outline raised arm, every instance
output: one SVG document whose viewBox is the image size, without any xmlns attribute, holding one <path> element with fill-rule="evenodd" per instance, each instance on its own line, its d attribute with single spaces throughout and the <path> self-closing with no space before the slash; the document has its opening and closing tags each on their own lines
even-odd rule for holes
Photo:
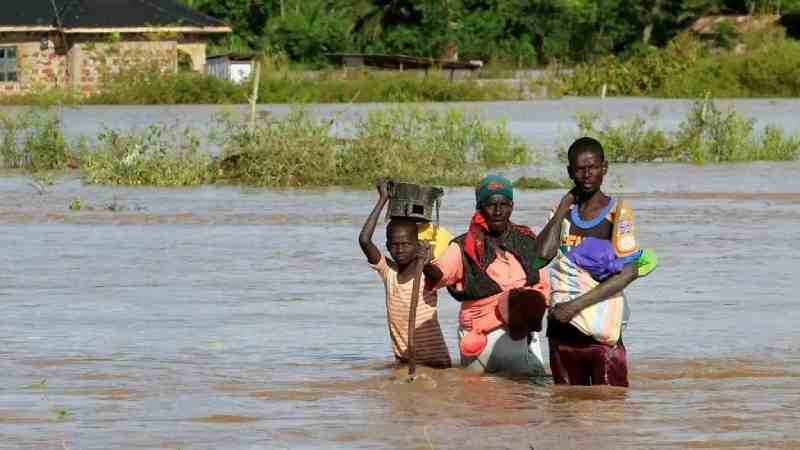
<svg viewBox="0 0 800 450">
<path fill-rule="evenodd" d="M 388 181 L 381 179 L 376 185 L 379 195 L 379 197 L 372 211 L 367 218 L 363 226 L 359 235 L 359 244 L 369 263 L 376 264 L 381 260 L 381 251 L 373 244 L 372 239 L 377 222 L 381 212 L 388 201 L 389 197 L 388 190 Z"/>
<path fill-rule="evenodd" d="M 560 322 L 567 323 L 582 310 L 590 306 L 606 300 L 619 293 L 638 277 L 638 269 L 636 264 L 627 264 L 620 273 L 613 276 L 596 286 L 588 292 L 570 301 L 555 305 L 551 310 L 551 316 Z"/>
<path fill-rule="evenodd" d="M 537 238 L 537 252 L 536 256 L 538 259 L 548 263 L 556 256 L 559 245 L 561 227 L 561 223 L 569 212 L 571 206 L 574 202 L 575 198 L 571 190 L 562 199 L 553 215 L 540 232 Z"/>
</svg>

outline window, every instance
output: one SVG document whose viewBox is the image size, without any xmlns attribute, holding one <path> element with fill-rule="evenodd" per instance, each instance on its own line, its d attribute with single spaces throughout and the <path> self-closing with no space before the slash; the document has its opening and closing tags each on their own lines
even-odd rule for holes
<svg viewBox="0 0 800 450">
<path fill-rule="evenodd" d="M 0 82 L 17 82 L 17 51 L 16 47 L 0 47 Z"/>
</svg>

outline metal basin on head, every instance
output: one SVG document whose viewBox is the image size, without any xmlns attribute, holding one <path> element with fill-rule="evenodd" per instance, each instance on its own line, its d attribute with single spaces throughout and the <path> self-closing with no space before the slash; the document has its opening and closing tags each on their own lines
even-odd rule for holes
<svg viewBox="0 0 800 450">
<path fill-rule="evenodd" d="M 443 190 L 437 187 L 398 182 L 392 182 L 390 186 L 390 195 L 388 211 L 389 216 L 393 219 L 406 219 L 423 222 L 430 222 L 433 217 L 433 212 L 438 209 L 438 203 L 443 194 Z"/>
</svg>

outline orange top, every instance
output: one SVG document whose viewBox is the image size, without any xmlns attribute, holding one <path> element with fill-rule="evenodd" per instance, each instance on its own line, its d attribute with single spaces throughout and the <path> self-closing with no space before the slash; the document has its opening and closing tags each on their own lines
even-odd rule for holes
<svg viewBox="0 0 800 450">
<path fill-rule="evenodd" d="M 526 273 L 520 263 L 512 253 L 496 248 L 496 259 L 486 268 L 486 274 L 501 287 L 502 292 L 480 300 L 462 302 L 459 317 L 461 328 L 465 330 L 474 330 L 483 333 L 487 333 L 504 325 L 503 318 L 499 315 L 500 310 L 507 311 L 509 293 L 512 289 L 524 287 L 527 281 Z M 442 271 L 443 276 L 435 288 L 453 285 L 459 290 L 463 290 L 463 261 L 461 248 L 457 243 L 451 243 L 446 252 L 432 262 Z M 530 289 L 545 293 L 546 299 L 549 293 L 548 274 L 540 269 L 540 283 Z"/>
<path fill-rule="evenodd" d="M 486 269 L 487 275 L 498 284 L 504 292 L 488 298 L 507 295 L 506 291 L 524 286 L 527 280 L 525 272 L 518 260 L 512 254 L 501 249 L 496 249 L 496 258 Z M 463 289 L 463 261 L 461 248 L 457 243 L 451 243 L 443 254 L 432 262 L 442 271 L 443 276 L 436 288 L 453 285 L 459 290 Z"/>
</svg>

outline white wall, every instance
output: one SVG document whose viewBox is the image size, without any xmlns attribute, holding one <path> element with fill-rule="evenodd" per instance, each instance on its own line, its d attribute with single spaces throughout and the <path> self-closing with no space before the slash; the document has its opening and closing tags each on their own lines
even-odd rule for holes
<svg viewBox="0 0 800 450">
<path fill-rule="evenodd" d="M 229 68 L 229 79 L 234 82 L 239 83 L 243 82 L 249 78 L 251 74 L 252 70 L 252 63 L 248 61 L 241 61 L 243 62 L 235 61 L 231 61 Z"/>
</svg>

